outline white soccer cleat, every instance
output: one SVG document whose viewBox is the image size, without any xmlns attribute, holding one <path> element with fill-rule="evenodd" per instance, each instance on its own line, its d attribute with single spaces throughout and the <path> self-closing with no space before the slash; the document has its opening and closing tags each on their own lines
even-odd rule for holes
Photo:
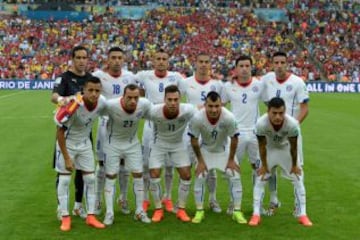
<svg viewBox="0 0 360 240">
<path fill-rule="evenodd" d="M 113 224 L 114 222 L 114 215 L 111 213 L 106 213 L 103 223 L 107 226 L 109 226 Z"/>
<path fill-rule="evenodd" d="M 120 209 L 120 210 L 123 214 L 127 215 L 131 213 L 131 210 L 129 209 L 128 202 L 127 200 L 121 200 L 119 197 L 118 201 L 118 205 Z"/>
<path fill-rule="evenodd" d="M 216 213 L 221 213 L 222 211 L 222 210 L 219 204 L 216 200 L 212 200 L 211 202 L 210 200 L 209 206 L 212 211 Z"/>
<path fill-rule="evenodd" d="M 87 215 L 87 213 L 83 207 L 78 207 L 80 208 L 74 208 L 72 211 L 72 215 L 74 216 L 78 216 L 82 218 L 82 219 L 86 219 Z"/>
<path fill-rule="evenodd" d="M 134 216 L 134 220 L 143 222 L 144 223 L 151 223 L 151 220 L 144 211 L 140 211 L 140 212 L 135 214 Z"/>
</svg>

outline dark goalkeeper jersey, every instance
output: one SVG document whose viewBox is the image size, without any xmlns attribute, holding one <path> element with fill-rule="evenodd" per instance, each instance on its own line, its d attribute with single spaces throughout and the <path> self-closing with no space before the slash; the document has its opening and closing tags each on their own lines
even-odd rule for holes
<svg viewBox="0 0 360 240">
<path fill-rule="evenodd" d="M 54 84 L 53 93 L 57 93 L 61 96 L 69 96 L 74 95 L 78 92 L 82 92 L 84 84 L 86 80 L 87 79 L 92 76 L 90 73 L 87 73 L 83 76 L 79 76 L 70 71 L 66 71 L 58 77 L 56 79 Z"/>
</svg>

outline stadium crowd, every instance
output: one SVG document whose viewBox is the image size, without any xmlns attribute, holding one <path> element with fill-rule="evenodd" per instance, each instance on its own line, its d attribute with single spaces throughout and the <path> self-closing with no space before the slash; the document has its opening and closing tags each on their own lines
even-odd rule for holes
<svg viewBox="0 0 360 240">
<path fill-rule="evenodd" d="M 256 17 L 251 8 L 238 8 L 242 4 L 246 5 L 248 1 L 241 1 L 236 5 L 230 5 L 229 1 L 223 1 L 224 5 L 231 8 L 200 7 L 158 8 L 149 11 L 144 19 L 138 21 L 119 19 L 112 13 L 96 15 L 84 22 L 54 21 L 50 22 L 30 20 L 19 16 L 3 16 L 0 21 L 0 79 L 53 79 L 69 66 L 69 52 L 72 46 L 82 43 L 91 50 L 90 71 L 103 67 L 107 48 L 114 45 L 122 46 L 128 53 L 127 69 L 135 71 L 151 68 L 151 55 L 155 48 L 162 47 L 171 52 L 171 68 L 189 76 L 193 71 L 192 64 L 197 53 L 207 51 L 214 55 L 212 64 L 214 75 L 225 81 L 230 78 L 236 57 L 242 53 L 252 55 L 254 59 L 254 75 L 261 76 L 269 70 L 268 56 L 280 49 L 288 52 L 291 70 L 305 80 L 319 80 L 321 76 L 330 80 L 351 81 L 358 81 L 360 52 L 359 51 L 359 16 L 353 12 L 353 7 L 346 2 L 341 12 L 339 6 L 333 6 L 330 1 L 319 1 L 315 3 L 307 1 L 298 1 L 288 13 L 289 23 L 264 22 Z M 293 1 L 256 1 L 255 6 L 273 7 L 275 2 L 278 7 L 288 6 Z M 160 1 L 165 5 L 184 5 L 184 1 Z M 146 4 L 152 1 L 136 1 L 140 4 Z M 188 4 L 199 5 L 199 1 L 193 1 Z M 217 0 L 217 6 L 222 2 Z"/>
</svg>

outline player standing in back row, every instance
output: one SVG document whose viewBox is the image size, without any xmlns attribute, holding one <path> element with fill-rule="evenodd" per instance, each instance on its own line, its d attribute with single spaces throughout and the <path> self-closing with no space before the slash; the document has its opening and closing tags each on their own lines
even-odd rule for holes
<svg viewBox="0 0 360 240">
<path fill-rule="evenodd" d="M 59 106 L 63 106 L 69 103 L 70 100 L 75 98 L 75 94 L 79 94 L 82 92 L 85 81 L 93 76 L 86 71 L 87 66 L 88 62 L 88 51 L 85 47 L 81 46 L 75 46 L 71 52 L 71 58 L 72 64 L 68 71 L 65 72 L 56 78 L 52 95 L 51 101 Z M 72 214 L 76 216 L 80 216 L 82 218 L 86 218 L 86 212 L 82 205 L 83 191 L 84 185 L 81 170 L 76 169 L 74 184 L 75 182 L 75 203 L 73 209 Z M 58 210 L 58 218 L 62 218 L 61 217 Z M 55 165 L 55 152 L 53 161 Z M 57 176 L 56 185 L 58 184 L 58 178 Z"/>
<path fill-rule="evenodd" d="M 128 84 L 135 84 L 136 82 L 133 73 L 122 69 L 124 62 L 124 53 L 122 49 L 118 47 L 113 47 L 108 50 L 107 68 L 104 70 L 99 70 L 93 73 L 93 75 L 99 77 L 102 83 L 102 95 L 108 100 L 122 96 L 125 88 Z M 105 179 L 104 160 L 104 154 L 103 147 L 105 139 L 107 122 L 108 122 L 108 116 L 102 116 L 99 120 L 97 132 L 96 149 L 98 160 L 98 165 L 96 171 L 96 215 L 100 214 L 101 210 L 101 202 Z M 125 168 L 122 159 L 122 164 L 120 165 L 118 177 L 120 189 L 120 195 L 118 199 L 118 203 L 119 207 L 124 214 L 129 214 L 130 210 L 128 206 L 127 197 L 128 184 L 130 173 Z"/>
<path fill-rule="evenodd" d="M 195 65 L 195 71 L 194 75 L 186 79 L 186 87 L 184 95 L 186 96 L 187 102 L 194 105 L 199 109 L 203 108 L 207 95 L 210 91 L 214 91 L 221 95 L 223 90 L 223 83 L 219 80 L 212 79 L 211 74 L 211 59 L 208 53 L 201 53 L 197 55 Z M 216 169 L 212 169 L 207 176 L 206 180 L 209 191 L 209 205 L 213 212 L 220 213 L 222 210 L 217 200 L 216 196 L 217 180 L 217 176 Z M 188 144 L 188 149 L 190 157 L 192 162 L 196 161 L 193 151 L 191 146 L 190 139 L 186 131 L 184 139 Z"/>
<path fill-rule="evenodd" d="M 145 96 L 151 103 L 155 104 L 164 103 L 164 96 L 165 88 L 170 85 L 177 85 L 181 93 L 183 92 L 185 87 L 184 79 L 180 73 L 171 71 L 168 71 L 169 65 L 169 54 L 162 49 L 158 49 L 155 53 L 152 60 L 154 70 L 141 71 L 136 74 L 136 79 L 137 81 L 145 91 Z M 153 141 L 153 127 L 151 121 L 145 121 L 142 139 L 143 152 L 144 158 L 144 181 L 145 185 L 144 204 L 144 209 L 146 212 L 150 204 L 148 197 L 149 181 L 148 164 L 150 152 L 150 148 L 149 144 Z M 165 167 L 165 192 L 162 201 L 167 211 L 172 212 L 173 210 L 173 204 L 171 198 L 173 175 L 173 167 L 166 164 Z"/>
<path fill-rule="evenodd" d="M 285 102 L 287 114 L 295 118 L 300 124 L 304 121 L 308 114 L 309 109 L 308 108 L 309 95 L 304 81 L 299 77 L 293 74 L 288 71 L 288 61 L 286 53 L 282 52 L 275 52 L 272 57 L 272 61 L 274 72 L 269 72 L 260 79 L 265 85 L 266 97 L 266 101 L 270 101 L 274 97 L 281 97 Z M 270 206 L 268 212 L 269 215 L 273 215 L 275 211 L 280 205 L 277 195 L 277 188 L 276 171 L 274 170 L 270 179 L 269 178 L 270 200 Z M 300 130 L 298 140 L 298 148 L 300 165 L 302 166 L 304 162 L 301 131 Z M 299 203 L 295 197 L 295 208 L 294 215 L 298 216 L 298 207 Z"/>
</svg>

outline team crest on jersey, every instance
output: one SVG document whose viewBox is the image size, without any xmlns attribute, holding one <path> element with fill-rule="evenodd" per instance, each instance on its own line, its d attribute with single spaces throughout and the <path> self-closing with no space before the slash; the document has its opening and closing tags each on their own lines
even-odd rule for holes
<svg viewBox="0 0 360 240">
<path fill-rule="evenodd" d="M 141 117 L 143 113 L 144 112 L 140 111 L 136 114 L 136 118 L 141 118 Z"/>
<path fill-rule="evenodd" d="M 213 85 L 211 85 L 210 88 L 211 91 L 216 91 L 216 87 Z"/>
<path fill-rule="evenodd" d="M 128 84 L 129 80 L 128 82 L 128 79 L 123 79 L 123 83 L 126 84 Z"/>
<path fill-rule="evenodd" d="M 73 78 L 72 79 L 71 78 L 72 82 L 77 83 L 77 79 Z"/>
<path fill-rule="evenodd" d="M 182 124 L 185 123 L 186 119 L 183 118 L 179 118 L 178 123 Z"/>
<path fill-rule="evenodd" d="M 293 87 L 291 85 L 287 85 L 286 87 L 286 91 L 290 92 L 291 90 L 292 92 Z"/>
<path fill-rule="evenodd" d="M 175 82 L 176 80 L 174 76 L 169 76 L 168 79 L 169 82 Z"/>
<path fill-rule="evenodd" d="M 256 86 L 255 85 L 252 89 L 253 92 L 255 93 L 259 91 L 259 88 Z"/>
<path fill-rule="evenodd" d="M 226 124 L 224 123 L 220 123 L 219 125 L 219 129 L 223 129 L 226 128 Z"/>
</svg>

